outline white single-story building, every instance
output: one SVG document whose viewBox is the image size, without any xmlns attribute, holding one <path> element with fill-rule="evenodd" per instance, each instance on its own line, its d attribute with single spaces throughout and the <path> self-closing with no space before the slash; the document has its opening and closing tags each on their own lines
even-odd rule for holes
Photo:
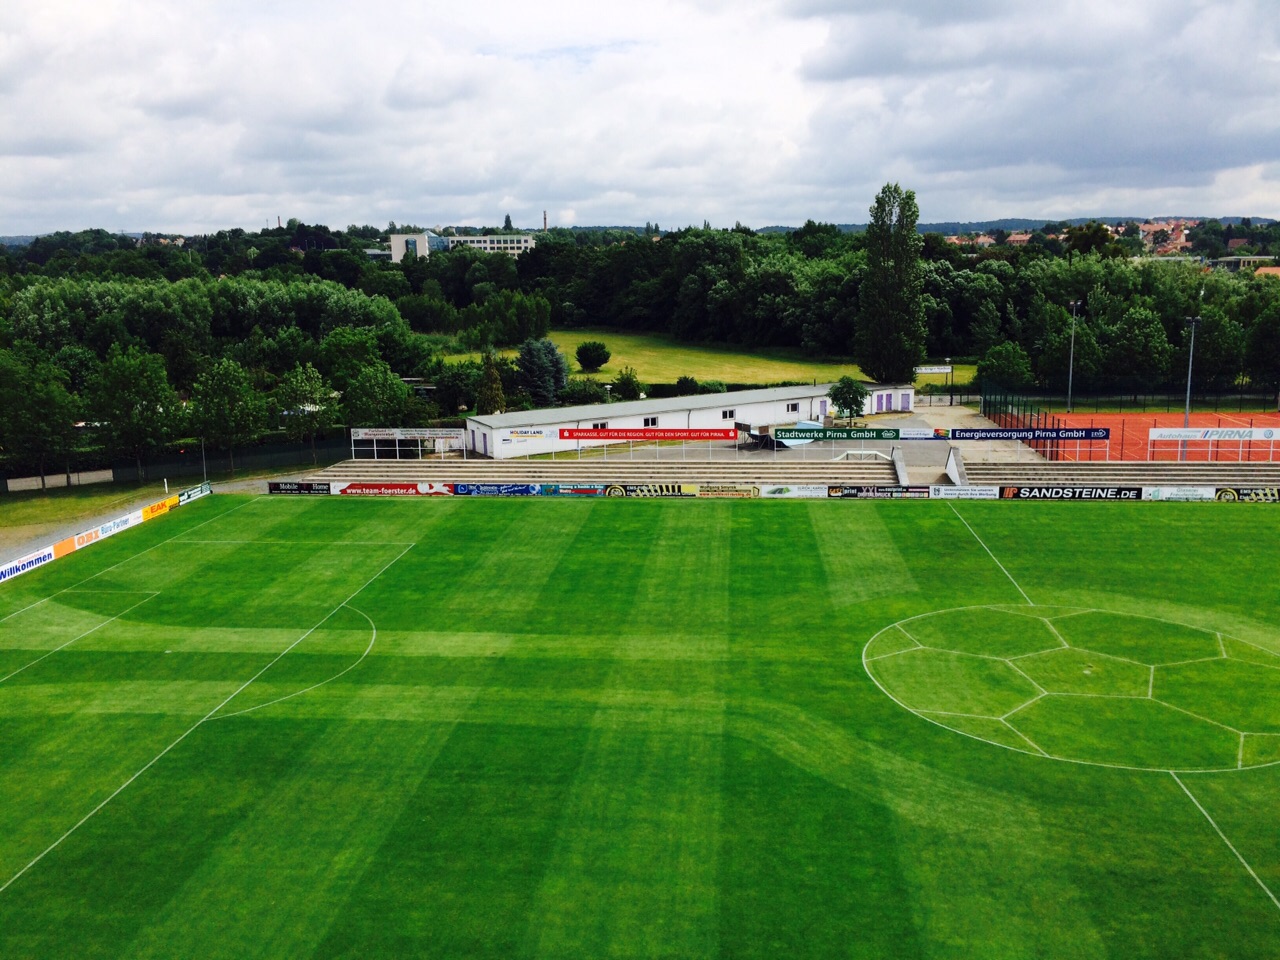
<svg viewBox="0 0 1280 960">
<path fill-rule="evenodd" d="M 475 416 L 467 419 L 465 445 L 470 452 L 498 459 L 574 450 L 580 447 L 598 446 L 617 441 L 560 439 L 560 429 L 624 430 L 735 430 L 749 425 L 751 432 L 761 432 L 759 428 L 808 421 L 819 421 L 835 412 L 827 395 L 831 384 L 817 384 L 600 404 Z M 912 409 L 914 398 L 912 386 L 867 384 L 870 394 L 867 413 Z"/>
</svg>

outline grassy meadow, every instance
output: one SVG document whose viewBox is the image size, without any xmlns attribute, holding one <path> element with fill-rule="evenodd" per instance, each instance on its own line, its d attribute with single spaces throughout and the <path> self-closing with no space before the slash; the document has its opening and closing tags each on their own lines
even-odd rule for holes
<svg viewBox="0 0 1280 960">
<path fill-rule="evenodd" d="M 266 498 L 214 495 L 0 586 L 0 957 L 915 958 L 1276 957 L 1280 942 L 1280 858 L 1280 689 L 1280 614 L 1261 574 L 1280 563 L 1280 513 L 1266 505 L 898 502 Z"/>
<path fill-rule="evenodd" d="M 552 330 L 549 336 L 569 360 L 573 375 L 584 375 L 576 363 L 575 353 L 579 344 L 589 340 L 603 341 L 612 353 L 609 363 L 597 372 L 585 375 L 611 381 L 624 367 L 633 366 L 642 382 L 670 382 L 687 375 L 699 380 L 717 380 L 727 383 L 771 383 L 785 381 L 804 381 L 830 382 L 846 375 L 862 378 L 862 371 L 849 360 L 816 360 L 797 350 L 748 351 L 744 348 L 730 345 L 687 344 L 665 336 L 616 331 L 603 328 L 584 328 L 569 330 Z M 973 376 L 974 366 L 956 365 L 955 383 L 967 383 Z M 930 374 L 918 377 L 917 385 L 929 383 L 946 384 L 946 375 Z M 515 356 L 518 350 L 500 351 L 507 356 Z M 479 360 L 478 353 L 466 357 Z"/>
</svg>

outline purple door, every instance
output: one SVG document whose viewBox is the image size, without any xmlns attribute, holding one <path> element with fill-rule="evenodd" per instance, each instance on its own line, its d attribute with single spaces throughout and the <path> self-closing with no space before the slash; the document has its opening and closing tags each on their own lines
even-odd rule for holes
<svg viewBox="0 0 1280 960">
<path fill-rule="evenodd" d="M 911 393 L 901 393 L 901 404 L 900 409 L 904 411 L 910 411 L 911 407 Z"/>
<path fill-rule="evenodd" d="M 820 417 L 825 417 L 827 413 L 827 408 L 828 402 L 825 398 L 819 401 L 819 405 Z"/>
<path fill-rule="evenodd" d="M 488 452 L 487 445 L 487 434 L 482 434 L 483 452 L 486 456 Z"/>
<path fill-rule="evenodd" d="M 876 412 L 879 413 L 884 412 L 884 394 L 877 393 L 876 398 Z"/>
</svg>

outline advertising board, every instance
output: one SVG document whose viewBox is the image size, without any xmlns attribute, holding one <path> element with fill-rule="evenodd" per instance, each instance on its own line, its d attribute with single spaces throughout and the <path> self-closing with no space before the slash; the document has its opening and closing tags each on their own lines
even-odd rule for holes
<svg viewBox="0 0 1280 960">
<path fill-rule="evenodd" d="M 478 483 L 457 483 L 452 485 L 455 494 L 465 496 L 483 496 L 500 497 L 523 496 L 539 496 L 542 488 L 541 484 Z"/>
<path fill-rule="evenodd" d="M 665 483 L 650 483 L 648 484 L 607 484 L 604 496 L 611 497 L 689 498 L 698 496 L 699 484 Z"/>
<path fill-rule="evenodd" d="M 828 487 L 824 485 L 806 484 L 795 484 L 791 485 L 764 485 L 759 488 L 759 497 L 766 499 L 825 499 L 828 495 Z"/>
<path fill-rule="evenodd" d="M 575 497 L 591 497 L 604 496 L 606 487 L 604 484 L 541 484 L 541 495 L 546 496 Z"/>
<path fill-rule="evenodd" d="M 1215 500 L 1227 502 L 1280 503 L 1280 487 L 1231 487 L 1229 488 L 1217 488 L 1215 496 Z"/>
<path fill-rule="evenodd" d="M 1215 487 L 1209 486 L 1187 486 L 1166 486 L 1146 487 L 1142 488 L 1142 499 L 1146 501 L 1211 501 L 1215 499 L 1217 491 Z"/>
<path fill-rule="evenodd" d="M 1110 428 L 1090 427 L 1083 428 L 952 428 L 942 432 L 951 440 L 985 440 L 1052 441 L 1094 441 L 1110 439 Z"/>
<path fill-rule="evenodd" d="M 737 439 L 737 431 L 733 429 L 677 429 L 643 428 L 592 429 L 584 428 L 559 428 L 558 439 L 565 440 L 629 441 L 690 441 L 733 440 Z"/>
<path fill-rule="evenodd" d="M 197 486 L 185 489 L 178 494 L 179 505 L 184 505 L 187 503 L 211 494 L 212 490 L 211 485 L 206 481 Z"/>
<path fill-rule="evenodd" d="M 6 563 L 0 566 L 0 583 L 52 561 L 55 557 L 54 549 L 51 545 Z"/>
<path fill-rule="evenodd" d="M 1148 432 L 1149 440 L 1156 441 L 1272 441 L 1280 439 L 1280 428 L 1219 428 L 1151 428 Z"/>
<path fill-rule="evenodd" d="M 821 441 L 880 441 L 945 439 L 946 431 L 929 428 L 860 428 L 778 427 L 773 432 L 774 438 L 780 441 L 814 440 Z"/>
<path fill-rule="evenodd" d="M 1000 488 L 996 486 L 966 486 L 932 485 L 929 488 L 929 498 L 934 499 L 998 499 L 1000 495 Z"/>
<path fill-rule="evenodd" d="M 701 498 L 753 499 L 760 497 L 760 487 L 753 485 L 719 483 L 707 484 L 698 484 L 696 495 Z"/>
<path fill-rule="evenodd" d="M 329 495 L 332 491 L 330 482 L 289 481 L 269 481 L 268 486 L 269 494 L 312 495 Z"/>
<path fill-rule="evenodd" d="M 999 489 L 1002 499 L 1031 500 L 1142 500 L 1142 488 L 1109 486 L 1102 487 L 1030 486 L 1006 486 Z"/>
<path fill-rule="evenodd" d="M 334 485 L 331 489 L 338 494 L 348 496 L 415 496 L 420 494 L 418 483 L 394 482 L 348 482 Z"/>
<path fill-rule="evenodd" d="M 179 502 L 179 496 L 175 495 L 144 507 L 142 511 L 143 519 L 145 521 L 153 519 L 166 513 L 172 508 L 178 506 Z"/>
<path fill-rule="evenodd" d="M 838 499 L 927 499 L 930 495 L 930 488 L 926 487 L 835 485 L 826 487 L 828 497 Z"/>
<path fill-rule="evenodd" d="M 414 440 L 463 439 L 464 431 L 460 428 L 353 428 L 351 432 L 351 440 Z"/>
</svg>

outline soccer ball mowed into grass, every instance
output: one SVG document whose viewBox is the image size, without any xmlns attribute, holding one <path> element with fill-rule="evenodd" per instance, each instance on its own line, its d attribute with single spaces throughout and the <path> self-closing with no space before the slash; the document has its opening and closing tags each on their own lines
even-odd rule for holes
<svg viewBox="0 0 1280 960">
<path fill-rule="evenodd" d="M 0 586 L 0 938 L 0 957 L 1011 957 L 1277 957 L 1280 945 L 1280 774 L 1280 613 L 1273 582 L 1280 563 L 1280 513 L 1267 505 L 767 502 L 259 499 L 215 496 Z"/>
</svg>

